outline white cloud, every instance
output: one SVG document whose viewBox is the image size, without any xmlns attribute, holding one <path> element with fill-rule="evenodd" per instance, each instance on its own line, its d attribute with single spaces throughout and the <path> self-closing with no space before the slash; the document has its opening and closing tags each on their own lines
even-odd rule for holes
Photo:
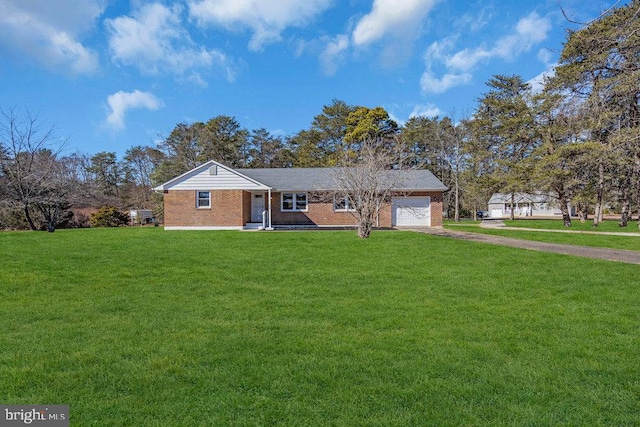
<svg viewBox="0 0 640 427">
<path fill-rule="evenodd" d="M 344 51 L 349 47 L 349 38 L 345 35 L 339 35 L 328 42 L 324 50 L 320 56 L 320 60 L 323 70 L 326 75 L 334 75 L 337 70 L 337 63 L 342 59 Z"/>
<path fill-rule="evenodd" d="M 364 48 L 373 43 L 381 42 L 377 52 L 379 64 L 387 68 L 396 68 L 405 60 L 411 57 L 413 52 L 413 42 L 420 37 L 422 31 L 420 27 L 428 13 L 439 0 L 374 0 L 371 11 L 361 18 L 352 17 L 349 21 L 348 27 L 355 27 L 349 34 L 340 34 L 333 37 L 324 36 L 308 41 L 298 40 L 296 46 L 296 57 L 305 52 L 312 51 L 317 53 L 324 74 L 330 76 L 335 74 L 339 66 L 344 60 L 348 52 L 353 53 L 354 49 Z"/>
<path fill-rule="evenodd" d="M 262 49 L 264 45 L 282 40 L 280 35 L 286 28 L 291 26 L 302 27 L 306 25 L 316 16 L 328 8 L 333 0 L 274 0 L 270 1 L 256 0 L 190 0 L 189 5 L 190 16 L 196 19 L 200 25 L 217 25 L 231 29 L 239 27 L 248 28 L 254 32 L 248 45 L 251 50 L 258 51 Z"/>
<path fill-rule="evenodd" d="M 551 26 L 550 19 L 541 17 L 535 12 L 533 12 L 519 21 L 516 27 L 519 38 L 528 43 L 526 45 L 538 43 L 546 39 Z"/>
<path fill-rule="evenodd" d="M 354 30 L 352 35 L 353 41 L 356 46 L 362 46 L 375 42 L 388 35 L 402 38 L 409 37 L 416 38 L 419 34 L 419 27 L 422 21 L 438 0 L 374 0 L 372 11 L 360 19 Z"/>
<path fill-rule="evenodd" d="M 115 60 L 127 65 L 135 66 L 145 73 L 152 74 L 163 72 L 177 73 L 181 75 L 195 69 L 208 69 L 215 66 L 221 67 L 225 70 L 227 79 L 231 81 L 235 78 L 235 72 L 226 56 L 220 51 L 195 45 L 182 25 L 181 13 L 183 9 L 176 3 L 171 9 L 159 3 L 145 4 L 131 16 L 122 16 L 105 22 L 110 33 L 109 45 Z"/>
<path fill-rule="evenodd" d="M 401 119 L 391 112 L 389 112 L 389 118 L 392 120 L 400 126 L 404 126 L 406 122 L 406 120 L 403 120 Z"/>
<path fill-rule="evenodd" d="M 430 118 L 438 116 L 442 114 L 441 110 L 433 104 L 427 104 L 425 105 L 419 104 L 413 106 L 413 109 L 406 120 L 399 117 L 392 112 L 389 112 L 389 117 L 399 125 L 404 126 L 408 120 L 414 117 L 428 117 Z M 401 108 L 397 105 L 395 105 L 390 109 L 396 109 Z"/>
<path fill-rule="evenodd" d="M 529 50 L 535 45 L 546 39 L 551 26 L 550 19 L 541 17 L 535 12 L 533 12 L 526 17 L 521 19 L 517 24 L 515 33 L 499 39 L 492 50 L 492 55 L 507 60 L 512 60 L 521 53 Z"/>
<path fill-rule="evenodd" d="M 439 108 L 432 104 L 426 105 L 415 105 L 413 110 L 409 117 L 409 118 L 416 117 L 434 117 L 438 116 L 442 114 L 442 112 Z"/>
<path fill-rule="evenodd" d="M 427 69 L 421 79 L 422 92 L 441 93 L 453 87 L 468 83 L 472 78 L 471 71 L 481 62 L 496 58 L 508 61 L 513 61 L 522 53 L 528 51 L 534 46 L 546 39 L 551 28 L 551 24 L 548 18 L 539 16 L 535 11 L 519 20 L 512 33 L 499 38 L 490 49 L 484 46 L 463 49 L 451 55 L 446 53 L 452 48 L 452 39 L 445 40 L 441 43 L 433 43 L 427 50 L 425 54 Z M 435 62 L 443 63 L 447 71 L 442 78 L 435 77 L 432 71 Z"/>
<path fill-rule="evenodd" d="M 455 24 L 456 28 L 461 28 L 467 31 L 477 32 L 487 25 L 490 21 L 492 17 L 491 6 L 486 7 L 479 11 L 474 8 L 472 13 L 467 13 L 463 15 L 457 20 Z"/>
<path fill-rule="evenodd" d="M 552 64 L 553 55 L 551 51 L 548 49 L 540 49 L 537 55 L 538 59 L 545 64 L 549 65 Z"/>
<path fill-rule="evenodd" d="M 422 92 L 427 93 L 443 93 L 454 87 L 469 83 L 472 79 L 472 75 L 469 73 L 456 74 L 450 73 L 445 74 L 442 78 L 438 78 L 429 71 L 425 71 L 420 80 L 420 84 Z"/>
<path fill-rule="evenodd" d="M 555 74 L 555 66 L 558 64 L 551 64 L 549 68 L 531 79 L 526 83 L 530 86 L 533 93 L 540 93 L 544 88 L 545 83 L 546 79 L 553 77 Z"/>
<path fill-rule="evenodd" d="M 86 74 L 94 72 L 98 67 L 98 55 L 83 45 L 80 40 L 81 36 L 93 27 L 98 17 L 105 11 L 105 0 L 70 0 L 63 2 L 45 2 L 34 0 L 3 0 L 0 4 L 0 44 L 5 46 L 16 55 L 21 55 L 38 61 L 48 67 L 68 70 L 75 74 Z"/>
<path fill-rule="evenodd" d="M 207 83 L 202 77 L 199 73 L 192 73 L 192 74 L 186 77 L 185 81 L 186 81 L 197 86 L 203 87 L 207 87 L 208 85 Z"/>
<path fill-rule="evenodd" d="M 434 42 L 428 47 L 425 53 L 425 57 L 429 63 L 431 63 L 437 60 L 444 60 L 447 56 L 447 52 L 453 48 L 455 44 L 455 38 L 447 38 L 442 40 Z"/>
<path fill-rule="evenodd" d="M 446 65 L 450 68 L 463 71 L 467 71 L 473 68 L 481 61 L 486 59 L 497 58 L 509 61 L 514 60 L 520 53 L 530 50 L 532 46 L 542 41 L 546 38 L 551 26 L 549 19 L 540 17 L 534 12 L 526 17 L 521 19 L 516 26 L 515 32 L 497 40 L 491 49 L 480 47 L 473 49 L 465 49 L 456 53 L 446 61 Z"/>
<path fill-rule="evenodd" d="M 479 62 L 484 59 L 490 58 L 494 55 L 489 51 L 482 48 L 478 48 L 474 49 L 465 49 L 456 53 L 446 61 L 447 68 L 466 71 L 472 69 Z"/>
<path fill-rule="evenodd" d="M 126 92 L 120 91 L 107 97 L 107 102 L 111 110 L 106 119 L 106 124 L 114 130 L 121 130 L 125 128 L 125 116 L 128 110 L 144 108 L 150 110 L 156 110 L 163 106 L 162 101 L 155 97 L 152 93 L 136 90 L 133 92 Z"/>
</svg>

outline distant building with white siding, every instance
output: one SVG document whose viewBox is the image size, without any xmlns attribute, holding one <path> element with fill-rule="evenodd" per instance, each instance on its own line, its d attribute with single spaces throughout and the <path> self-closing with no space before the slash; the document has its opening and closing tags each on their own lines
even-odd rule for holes
<svg viewBox="0 0 640 427">
<path fill-rule="evenodd" d="M 540 193 L 515 193 L 513 201 L 514 217 L 545 216 L 562 216 L 560 208 L 556 199 L 548 194 Z M 508 218 L 511 214 L 511 206 L 512 194 L 495 193 L 491 197 L 488 204 L 488 211 L 491 218 Z M 568 206 L 570 215 L 575 215 L 575 209 L 570 206 Z"/>
<path fill-rule="evenodd" d="M 152 210 L 148 209 L 131 209 L 129 213 L 130 218 L 132 224 L 136 225 L 141 224 L 150 224 L 154 222 L 154 216 Z"/>
</svg>

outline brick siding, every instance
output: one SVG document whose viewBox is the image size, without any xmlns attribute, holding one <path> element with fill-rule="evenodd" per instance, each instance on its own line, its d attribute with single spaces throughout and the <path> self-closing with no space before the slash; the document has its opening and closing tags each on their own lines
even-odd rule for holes
<svg viewBox="0 0 640 427">
<path fill-rule="evenodd" d="M 430 196 L 430 204 L 431 226 L 434 227 L 441 227 L 443 224 L 443 196 L 442 192 L 424 192 L 423 194 L 426 196 Z"/>
<path fill-rule="evenodd" d="M 333 199 L 331 195 L 314 196 L 310 192 L 308 195 L 309 202 L 307 212 L 281 212 L 281 192 L 274 192 L 272 195 L 272 225 L 307 225 L 330 226 L 352 226 L 356 224 L 355 219 L 351 213 L 347 212 L 334 212 L 333 207 Z"/>
<path fill-rule="evenodd" d="M 308 212 L 281 212 L 280 208 L 281 204 L 281 193 L 275 191 L 272 195 L 272 221 L 273 225 L 310 225 L 327 226 L 331 225 L 342 226 L 352 226 L 356 225 L 356 221 L 352 213 L 346 212 L 334 211 L 332 195 L 320 197 L 309 194 Z M 429 196 L 431 199 L 431 226 L 442 226 L 442 192 L 415 192 L 399 195 L 397 196 L 422 197 Z M 387 228 L 392 227 L 392 211 L 390 203 L 385 203 L 382 207 L 378 218 L 379 226 Z"/>
<path fill-rule="evenodd" d="M 211 209 L 196 209 L 196 191 L 184 190 L 175 190 L 164 193 L 164 226 L 218 226 L 222 227 L 235 226 L 240 227 L 251 221 L 251 192 L 238 190 L 223 190 L 211 191 Z M 309 194 L 308 212 L 281 212 L 281 192 L 272 192 L 272 225 L 279 225 L 355 226 L 357 222 L 351 212 L 336 212 L 333 208 L 333 199 L 331 195 L 322 196 Z M 442 226 L 442 192 L 416 192 L 401 195 L 397 197 L 409 196 L 418 197 L 430 196 L 431 200 L 431 226 Z M 391 207 L 390 203 L 385 203 L 381 209 L 378 220 L 380 227 L 391 227 L 392 217 Z"/>
<path fill-rule="evenodd" d="M 242 225 L 244 226 L 246 223 L 251 222 L 251 197 L 252 197 L 250 192 L 243 191 L 242 193 L 243 207 L 243 220 Z"/>
<path fill-rule="evenodd" d="M 196 191 L 188 190 L 171 190 L 164 194 L 164 226 L 234 226 L 241 227 L 248 221 L 244 220 L 250 215 L 250 208 L 248 213 L 244 212 L 248 203 L 250 207 L 250 198 L 247 202 L 242 190 L 223 190 L 211 191 L 211 208 L 196 208 Z"/>
</svg>

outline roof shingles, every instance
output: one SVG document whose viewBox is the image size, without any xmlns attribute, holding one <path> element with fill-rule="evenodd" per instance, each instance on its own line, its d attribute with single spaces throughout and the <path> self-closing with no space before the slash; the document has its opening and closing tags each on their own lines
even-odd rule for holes
<svg viewBox="0 0 640 427">
<path fill-rule="evenodd" d="M 208 180 L 215 180 L 216 186 L 210 188 L 239 189 L 248 189 L 247 185 L 262 188 L 266 187 L 278 191 L 339 191 L 339 168 L 274 168 L 252 169 L 233 169 L 213 161 L 209 161 L 155 188 L 156 192 L 173 188 L 188 189 L 199 189 L 207 187 Z M 388 170 L 383 172 L 395 191 L 443 191 L 448 188 L 428 170 Z M 231 173 L 224 176 L 232 175 L 242 179 L 241 183 L 236 182 L 231 179 L 221 180 L 219 173 L 212 177 L 206 171 L 212 166 L 217 166 Z"/>
<path fill-rule="evenodd" d="M 266 169 L 235 169 L 240 173 L 276 190 L 305 191 L 329 191 L 337 189 L 339 169 L 335 168 L 268 168 Z M 443 191 L 448 188 L 441 182 L 428 170 L 391 170 L 386 172 L 395 175 L 391 178 L 394 182 L 394 190 L 430 190 Z"/>
</svg>

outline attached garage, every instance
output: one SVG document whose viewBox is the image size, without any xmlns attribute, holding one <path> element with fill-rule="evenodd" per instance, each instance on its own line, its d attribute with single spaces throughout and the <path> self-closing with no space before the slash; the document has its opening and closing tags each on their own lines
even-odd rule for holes
<svg viewBox="0 0 640 427">
<path fill-rule="evenodd" d="M 344 195 L 350 191 L 336 181 L 336 168 L 257 168 L 236 170 L 212 160 L 211 160 L 153 189 L 164 196 L 164 225 L 167 230 L 193 229 L 198 230 L 235 229 L 264 229 L 306 227 L 310 228 L 355 226 L 354 207 Z M 381 172 L 380 183 L 384 185 L 395 184 L 389 191 L 390 197 L 379 206 L 374 225 L 379 228 L 400 227 L 410 228 L 442 226 L 443 193 L 448 188 L 426 169 L 397 170 L 391 169 Z"/>
<path fill-rule="evenodd" d="M 392 226 L 431 226 L 430 197 L 399 197 L 392 199 Z"/>
</svg>

